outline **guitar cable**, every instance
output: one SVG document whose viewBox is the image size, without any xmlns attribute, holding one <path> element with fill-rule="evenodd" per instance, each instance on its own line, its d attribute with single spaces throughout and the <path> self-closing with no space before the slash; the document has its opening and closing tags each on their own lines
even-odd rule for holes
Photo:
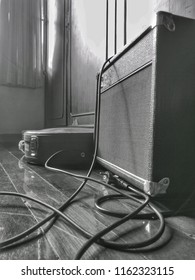
<svg viewBox="0 0 195 280">
<path fill-rule="evenodd" d="M 11 192 L 0 192 L 1 195 L 15 196 L 31 200 L 53 211 L 54 212 L 29 229 L 7 240 L 0 242 L 0 248 L 4 249 L 16 246 L 17 245 L 31 240 L 39 236 L 49 229 L 55 222 L 59 216 L 73 226 L 88 239 L 89 239 L 79 251 L 74 259 L 80 259 L 89 247 L 94 243 L 96 243 L 105 247 L 120 250 L 126 250 L 130 251 L 140 248 L 146 247 L 159 239 L 163 233 L 165 228 L 165 224 L 163 216 L 157 209 L 155 206 L 150 203 L 150 198 L 148 195 L 129 185 L 127 189 L 134 193 L 122 192 L 117 188 L 103 182 L 90 177 L 95 164 L 98 146 L 99 134 L 100 103 L 101 81 L 103 72 L 105 67 L 111 58 L 110 58 L 103 64 L 98 78 L 95 115 L 95 126 L 94 130 L 95 140 L 95 148 L 92 162 L 86 177 L 49 166 L 49 161 L 61 151 L 54 154 L 46 161 L 45 166 L 49 170 L 62 172 L 67 175 L 82 179 L 84 180 L 78 188 L 62 206 L 57 209 L 41 201 L 25 195 L 23 194 Z M 105 186 L 113 190 L 118 193 L 118 198 L 127 198 L 135 201 L 141 205 L 139 207 L 130 213 L 126 214 L 119 220 L 98 233 L 93 235 L 75 223 L 72 219 L 67 217 L 67 216 L 61 212 L 66 209 L 85 185 L 87 181 L 92 181 Z M 146 240 L 136 243 L 117 243 L 113 241 L 109 241 L 102 238 L 102 237 L 115 228 L 129 220 L 138 218 L 142 209 L 146 207 L 149 207 L 153 211 L 160 222 L 159 228 L 153 236 Z M 50 222 L 43 231 L 42 233 L 32 237 L 30 235 L 49 221 Z M 97 206 L 100 201 L 95 203 Z"/>
</svg>

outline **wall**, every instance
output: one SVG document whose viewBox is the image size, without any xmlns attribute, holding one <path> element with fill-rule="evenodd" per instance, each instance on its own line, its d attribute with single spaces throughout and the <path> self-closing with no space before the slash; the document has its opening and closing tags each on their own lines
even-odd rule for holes
<svg viewBox="0 0 195 280">
<path fill-rule="evenodd" d="M 40 129 L 44 127 L 44 88 L 35 89 L 17 88 L 12 87 L 0 86 L 0 134 L 20 134 L 22 130 L 31 129 Z"/>
<path fill-rule="evenodd" d="M 170 12 L 174 14 L 175 14 L 191 18 L 195 18 L 195 1 L 193 0 L 156 0 L 155 3 L 155 10 L 158 11 L 160 10 Z"/>
<path fill-rule="evenodd" d="M 153 19 L 156 12 L 161 11 L 165 11 L 182 16 L 191 18 L 195 18 L 195 1 L 193 0 L 137 0 L 128 0 L 127 13 L 127 39 L 128 43 L 132 41 L 135 38 L 148 27 L 151 23 Z"/>
</svg>

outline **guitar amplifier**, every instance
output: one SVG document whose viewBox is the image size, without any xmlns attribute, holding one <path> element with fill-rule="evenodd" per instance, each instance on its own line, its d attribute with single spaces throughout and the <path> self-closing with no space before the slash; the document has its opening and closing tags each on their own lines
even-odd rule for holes
<svg viewBox="0 0 195 280">
<path fill-rule="evenodd" d="M 174 15 L 164 12 L 159 12 L 156 16 L 155 25 L 150 27 L 120 53 L 113 57 L 103 73 L 100 100 L 100 116 L 98 160 L 105 168 L 152 196 L 163 194 L 175 197 L 192 192 L 195 182 L 195 174 L 194 170 L 195 164 L 195 20 Z"/>
<path fill-rule="evenodd" d="M 67 127 L 62 128 L 53 128 L 38 130 L 28 130 L 23 132 L 23 139 L 19 143 L 19 149 L 23 151 L 26 161 L 33 164 L 44 165 L 46 161 L 50 156 L 61 150 L 63 151 L 57 155 L 52 159 L 51 164 L 55 167 L 82 168 L 86 167 L 90 165 L 92 160 L 94 147 L 93 138 L 93 129 L 91 128 Z"/>
</svg>

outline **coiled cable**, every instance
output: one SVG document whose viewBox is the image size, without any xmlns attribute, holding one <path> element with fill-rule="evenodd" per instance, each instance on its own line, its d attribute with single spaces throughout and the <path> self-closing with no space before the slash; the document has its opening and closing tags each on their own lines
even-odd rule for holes
<svg viewBox="0 0 195 280">
<path fill-rule="evenodd" d="M 59 209 L 55 209 L 55 208 L 43 202 L 38 200 L 19 193 L 0 192 L 0 195 L 12 195 L 17 196 L 31 200 L 40 204 L 52 210 L 53 213 L 29 229 L 22 233 L 14 237 L 4 241 L 0 243 L 0 247 L 4 247 L 9 246 L 22 239 L 26 237 L 42 226 L 50 220 L 50 224 L 46 227 L 48 228 L 54 223 L 60 215 L 64 220 L 72 225 L 87 238 L 90 239 L 84 245 L 81 249 L 76 256 L 76 259 L 80 259 L 87 249 L 95 242 L 106 247 L 115 249 L 119 250 L 128 250 L 145 247 L 151 244 L 157 240 L 163 233 L 165 226 L 163 217 L 156 208 L 149 203 L 150 197 L 145 194 L 131 186 L 128 186 L 130 190 L 143 198 L 142 200 L 139 199 L 130 194 L 125 193 L 114 187 L 110 185 L 90 177 L 95 163 L 97 154 L 99 138 L 99 129 L 100 107 L 100 102 L 101 80 L 104 69 L 106 65 L 110 60 L 109 58 L 103 65 L 98 79 L 96 107 L 94 135 L 95 135 L 95 146 L 93 158 L 92 163 L 86 176 L 79 175 L 49 166 L 49 163 L 52 158 L 57 155 L 60 151 L 51 156 L 46 162 L 45 165 L 46 168 L 53 171 L 58 171 L 63 173 L 67 175 L 73 176 L 77 178 L 83 179 L 83 181 L 79 187 L 63 205 Z M 135 210 L 133 212 L 126 215 L 119 220 L 93 236 L 88 232 L 73 221 L 61 212 L 68 206 L 82 189 L 85 185 L 88 180 L 101 184 L 111 189 L 120 194 L 120 198 L 125 197 L 134 200 L 141 205 Z M 115 228 L 132 218 L 135 218 L 142 209 L 148 205 L 153 210 L 160 221 L 160 225 L 158 230 L 154 236 L 146 240 L 136 243 L 127 244 L 112 242 L 114 241 L 107 241 L 104 239 L 102 237 Z"/>
<path fill-rule="evenodd" d="M 20 240 L 27 237 L 45 224 L 49 221 L 50 221 L 49 225 L 47 227 L 44 231 L 46 231 L 54 224 L 58 217 L 55 212 L 36 224 L 27 230 L 17 235 L 2 242 L 0 242 L 0 248 L 14 244 Z M 93 169 L 95 163 L 97 152 L 98 146 L 98 142 L 96 139 L 96 135 L 98 135 L 97 130 L 98 130 L 99 116 L 97 113 L 95 115 L 95 125 L 94 129 L 95 141 L 95 145 L 93 159 L 91 165 L 87 174 L 87 177 L 89 177 Z M 108 62 L 110 61 L 111 57 L 109 59 L 105 61 L 101 69 L 99 76 L 97 80 L 96 104 L 95 113 L 100 111 L 99 107 L 100 103 L 98 99 L 99 98 L 99 94 L 101 87 L 101 79 L 103 71 Z M 63 211 L 77 195 L 82 189 L 87 181 L 84 180 L 78 188 L 64 204 L 57 210 L 62 211 Z M 0 191 L 0 195 L 6 195 L 6 192 L 1 193 Z M 7 195 L 10 195 L 9 191 L 8 193 L 7 191 Z M 29 199 L 31 199 L 30 196 Z M 31 240 L 30 237 L 29 240 Z"/>
</svg>

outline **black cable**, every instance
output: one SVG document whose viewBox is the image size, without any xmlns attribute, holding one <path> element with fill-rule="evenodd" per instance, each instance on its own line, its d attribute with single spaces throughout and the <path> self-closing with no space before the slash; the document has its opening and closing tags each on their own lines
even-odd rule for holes
<svg viewBox="0 0 195 280">
<path fill-rule="evenodd" d="M 162 227 L 154 237 L 142 242 L 131 244 L 122 244 L 110 241 L 106 241 L 100 237 L 102 236 L 109 232 L 113 229 L 136 215 L 139 211 L 145 207 L 148 203 L 149 198 L 146 195 L 145 198 L 146 198 L 145 202 L 141 204 L 141 206 L 131 213 L 119 221 L 118 221 L 97 234 L 93 236 L 91 234 L 74 222 L 73 223 L 72 219 L 63 214 L 62 212 L 55 208 L 41 201 L 23 194 L 11 192 L 0 192 L 0 195 L 4 195 L 20 197 L 31 200 L 32 201 L 38 203 L 43 206 L 50 209 L 51 210 L 61 217 L 66 221 L 72 225 L 84 235 L 84 237 L 88 238 L 89 242 L 85 243 L 85 245 L 78 253 L 76 257 L 76 259 L 82 255 L 86 249 L 90 246 L 95 242 L 98 244 L 108 248 L 117 249 L 121 249 L 125 248 L 125 250 L 127 249 L 138 248 L 150 245 L 152 243 L 159 238 L 159 235 L 161 235 Z M 7 240 L 0 243 L 0 248 L 3 248 L 8 245 L 8 244 Z M 92 178 L 89 178 L 94 181 L 99 182 L 99 181 Z M 103 183 L 103 185 L 110 186 L 104 183 Z M 138 199 L 132 198 L 136 201 Z"/>
<path fill-rule="evenodd" d="M 157 240 L 163 233 L 165 224 L 162 216 L 154 206 L 149 205 L 151 209 L 155 212 L 158 217 L 160 221 L 160 225 L 158 230 L 156 234 L 152 237 L 147 240 L 141 242 L 130 244 L 123 244 L 105 240 L 101 238 L 101 237 L 128 220 L 135 217 L 149 202 L 149 196 L 141 192 L 133 187 L 129 186 L 129 189 L 137 194 L 137 195 L 142 196 L 145 201 L 143 201 L 127 193 L 124 193 L 118 189 L 112 186 L 102 182 L 90 177 L 95 163 L 98 148 L 99 136 L 100 100 L 101 82 L 102 74 L 105 66 L 110 59 L 103 64 L 99 77 L 98 82 L 98 90 L 96 106 L 95 129 L 95 149 L 92 163 L 88 172 L 87 176 L 79 175 L 52 167 L 48 165 L 49 162 L 58 152 L 53 155 L 46 161 L 45 166 L 48 170 L 59 171 L 71 176 L 84 179 L 80 186 L 71 196 L 59 209 L 55 209 L 55 208 L 43 202 L 25 195 L 17 193 L 0 192 L 0 195 L 13 195 L 18 196 L 29 199 L 42 205 L 52 210 L 53 213 L 26 231 L 12 238 L 7 240 L 0 243 L 0 246 L 3 247 L 12 244 L 21 239 L 24 238 L 31 233 L 53 218 L 55 218 L 50 224 L 56 221 L 57 217 L 61 216 L 64 220 L 68 222 L 79 230 L 85 237 L 89 239 L 77 254 L 76 259 L 80 258 L 89 247 L 95 242 L 99 244 L 109 248 L 124 249 L 132 249 L 144 247 L 149 245 Z M 137 209 L 125 216 L 120 220 L 116 222 L 102 231 L 93 236 L 84 229 L 78 225 L 73 221 L 62 213 L 61 211 L 65 209 L 81 190 L 84 186 L 88 180 L 101 184 L 115 191 L 124 197 L 132 199 L 137 202 L 141 204 Z"/>
<path fill-rule="evenodd" d="M 72 225 L 76 224 L 72 221 L 72 219 L 63 214 L 61 211 L 50 205 L 44 202 L 34 198 L 28 196 L 24 194 L 13 192 L 0 192 L 0 195 L 14 196 L 24 198 L 30 200 L 43 206 L 51 210 L 57 214 L 57 215 L 61 216 L 64 220 L 68 222 Z M 86 231 L 78 225 L 77 224 L 77 229 L 78 229 L 83 233 L 85 234 L 85 237 L 89 238 L 91 235 Z M 7 239 L 6 241 L 4 241 L 0 242 L 0 247 L 3 247 L 8 245 Z M 49 218 L 49 216 L 45 219 L 45 220 Z"/>
<path fill-rule="evenodd" d="M 0 247 L 3 246 L 9 246 L 22 239 L 29 235 L 35 231 L 49 221 L 52 220 L 48 226 L 47 226 L 46 230 L 48 229 L 54 224 L 58 217 L 55 212 L 50 215 L 29 229 L 19 234 L 18 235 L 8 239 L 1 244 L 0 242 Z M 62 211 L 63 211 L 82 189 L 84 186 L 86 182 L 86 180 L 84 180 L 78 188 L 64 204 L 57 210 Z M 98 141 L 99 140 L 95 139 L 95 146 L 93 158 L 91 165 L 88 172 L 87 177 L 90 176 L 94 166 L 96 158 L 98 146 Z M 104 63 L 99 74 L 97 82 L 97 92 L 99 93 L 101 88 L 101 79 L 103 71 L 106 65 L 110 60 L 112 58 L 108 58 Z M 99 118 L 98 114 L 95 114 L 95 128 L 94 126 L 95 133 L 94 131 L 95 137 L 96 137 L 99 124 Z M 99 98 L 99 94 L 96 94 L 96 99 L 97 97 L 95 111 L 98 112 L 99 110 L 99 103 L 100 103 L 98 99 Z M 29 199 L 31 199 L 30 196 Z"/>
<path fill-rule="evenodd" d="M 107 202 L 108 201 L 122 199 L 126 199 L 126 197 L 117 194 L 113 194 L 111 195 L 107 195 L 97 198 L 95 202 L 95 206 L 98 210 L 100 212 L 106 215 L 115 217 L 120 218 L 126 217 L 125 216 L 129 214 L 126 212 L 118 212 L 112 211 L 102 207 L 101 205 Z M 154 213 L 146 213 L 142 214 L 138 213 L 140 214 L 136 215 L 136 219 L 150 219 L 154 218 Z"/>
<path fill-rule="evenodd" d="M 124 193 L 112 186 L 102 182 L 100 182 L 90 177 L 91 173 L 84 176 L 76 174 L 47 165 L 51 160 L 54 157 L 62 151 L 58 151 L 53 155 L 46 161 L 45 166 L 49 170 L 61 172 L 67 175 L 73 176 L 76 178 L 84 179 L 84 185 L 87 180 L 97 182 L 119 193 L 124 197 L 130 198 L 142 204 L 134 212 L 127 215 L 119 221 L 118 221 L 92 237 L 81 249 L 77 254 L 76 259 L 79 259 L 84 253 L 93 243 L 98 241 L 100 237 L 101 237 L 113 229 L 117 227 L 131 218 L 136 216 L 148 203 L 150 198 L 145 193 L 141 192 L 130 186 L 127 188 L 129 189 L 145 199 L 145 203 L 141 201 L 135 197 Z M 150 205 L 150 207 L 156 214 L 160 221 L 159 229 L 155 235 L 149 239 L 145 241 L 134 244 L 125 244 L 125 248 L 138 248 L 142 247 L 147 246 L 158 239 L 162 235 L 165 226 L 164 222 L 163 217 L 158 211 L 155 207 Z M 99 75 L 98 89 L 97 94 L 96 110 L 95 133 L 95 143 L 94 164 L 96 157 L 98 148 L 99 140 L 99 131 L 100 109 L 100 104 L 101 84 L 101 80 L 104 68 L 107 63 L 106 62 L 103 66 Z M 107 241 L 104 245 L 114 248 L 124 248 L 123 244 L 110 243 Z"/>
<path fill-rule="evenodd" d="M 149 200 L 149 196 L 137 190 L 133 187 L 129 186 L 129 189 L 145 199 L 144 203 L 138 198 L 134 197 L 127 193 L 125 194 L 121 191 L 110 185 L 100 181 L 93 178 L 89 178 L 86 176 L 77 175 L 72 173 L 61 170 L 62 172 L 75 177 L 84 179 L 99 183 L 111 189 L 116 191 L 125 197 L 130 198 L 135 201 L 141 203 L 141 206 L 131 213 L 127 215 L 122 219 L 113 224 L 97 234 L 93 236 L 84 229 L 78 225 L 65 215 L 61 212 L 48 204 L 36 199 L 27 196 L 23 194 L 16 193 L 10 192 L 0 192 L 0 195 L 12 195 L 25 198 L 40 204 L 50 209 L 58 215 L 62 217 L 66 221 L 67 221 L 83 234 L 85 238 L 90 238 L 89 240 L 82 248 L 77 254 L 76 259 L 80 258 L 85 251 L 95 242 L 106 247 L 114 249 L 126 249 L 139 248 L 144 247 L 149 245 L 158 239 L 162 234 L 164 230 L 164 222 L 162 216 L 154 207 L 150 205 L 150 206 L 159 218 L 160 220 L 160 226 L 158 231 L 153 237 L 148 239 L 148 240 L 137 243 L 129 244 L 124 244 L 108 241 L 99 238 L 104 235 L 113 229 L 125 222 L 134 217 L 148 204 Z M 7 246 L 10 242 L 7 240 L 0 243 L 0 248 Z M 49 220 L 51 214 L 41 222 L 39 224 Z M 19 236 L 25 237 L 26 233 L 23 233 Z M 15 236 L 15 242 L 18 240 Z M 35 227 L 38 228 L 38 223 Z M 56 170 L 55 168 L 51 168 Z"/>
<path fill-rule="evenodd" d="M 99 233 L 90 239 L 83 247 L 76 257 L 76 258 L 80 258 L 82 255 L 87 249 L 90 246 L 102 236 L 116 227 L 128 220 L 132 217 L 134 217 L 148 204 L 149 200 L 149 196 L 139 191 L 134 188 L 129 187 L 132 191 L 138 193 L 136 194 L 140 195 L 146 199 L 145 203 L 141 202 L 142 204 L 141 206 L 132 213 L 129 214 L 119 221 L 108 227 L 103 231 Z M 79 175 L 49 166 L 48 164 L 53 157 L 59 153 L 61 152 L 59 151 L 53 155 L 46 161 L 45 166 L 49 170 L 61 172 L 67 175 L 74 176 L 74 177 L 92 181 L 100 183 L 105 186 L 106 186 L 119 193 L 124 197 L 128 197 L 135 200 L 140 203 L 140 200 L 136 198 L 129 195 L 125 194 L 112 186 L 102 182 L 99 182 L 93 178 L 89 178 L 90 175 L 86 176 L 83 176 Z M 98 97 L 97 101 L 96 114 L 97 118 L 96 119 L 95 140 L 95 158 L 97 153 L 99 138 L 99 128 L 100 106 L 100 102 L 101 80 L 102 74 L 102 70 L 99 76 Z M 155 240 L 157 240 L 164 230 L 164 222 L 162 217 L 160 213 L 154 208 L 156 213 L 158 213 L 160 220 L 161 224 L 159 230 L 156 235 L 152 238 L 148 240 L 143 242 L 139 242 L 138 244 L 130 244 L 128 248 L 132 248 L 133 246 L 140 247 L 146 246 Z M 123 246 L 122 244 L 110 243 L 105 244 L 108 246 L 122 248 Z M 127 244 L 125 244 L 125 247 L 127 247 Z"/>
<path fill-rule="evenodd" d="M 100 212 L 107 215 L 119 218 L 122 218 L 129 214 L 126 212 L 117 212 L 109 210 L 101 206 L 103 204 L 108 201 L 113 200 L 120 199 L 124 199 L 126 198 L 119 195 L 114 194 L 112 195 L 108 195 L 100 197 L 95 201 L 95 206 L 98 210 Z M 151 212 L 145 213 L 139 213 L 136 217 L 136 219 L 157 219 L 158 217 L 156 214 L 150 211 Z M 168 211 L 161 211 L 161 215 L 162 214 L 164 218 L 173 215 L 173 211 L 172 211 L 166 210 Z M 149 205 L 148 208 L 150 208 Z"/>
<path fill-rule="evenodd" d="M 79 259 L 84 253 L 93 243 L 98 241 L 100 237 L 101 237 L 112 230 L 130 219 L 134 217 L 147 205 L 153 210 L 159 219 L 160 221 L 160 225 L 158 230 L 156 234 L 148 239 L 137 243 L 129 244 L 126 243 L 124 244 L 108 241 L 104 241 L 103 245 L 109 248 L 116 249 L 132 249 L 144 247 L 149 245 L 158 240 L 164 231 L 165 225 L 165 223 L 162 214 L 158 211 L 154 205 L 149 204 L 150 197 L 146 194 L 129 185 L 128 189 L 133 192 L 139 196 L 142 196 L 145 200 L 144 202 L 138 198 L 131 195 L 127 193 L 125 193 L 111 185 L 99 181 L 91 177 L 81 176 L 83 175 L 74 174 L 70 172 L 53 167 L 48 166 L 48 162 L 52 159 L 52 157 L 59 153 L 60 151 L 51 156 L 47 161 L 46 164 L 46 168 L 53 171 L 58 171 L 70 176 L 74 176 L 76 178 L 84 179 L 98 183 L 103 185 L 117 192 L 121 195 L 126 198 L 129 198 L 141 204 L 136 210 L 122 218 L 122 219 L 116 222 L 102 231 L 93 236 L 89 241 L 84 244 L 84 245 L 78 253 L 75 259 Z"/>
<path fill-rule="evenodd" d="M 160 225 L 158 230 L 156 234 L 148 239 L 140 242 L 117 244 L 119 243 L 109 241 L 108 243 L 107 241 L 107 247 L 109 248 L 121 250 L 129 251 L 132 249 L 134 249 L 146 247 L 157 241 L 160 238 L 164 231 L 165 227 L 165 222 L 163 217 L 159 211 L 156 208 L 149 204 L 152 209 L 156 214 L 159 218 L 160 222 Z M 136 216 L 148 203 L 148 201 L 144 201 L 146 202 L 144 203 L 132 213 L 126 216 L 117 222 L 108 227 L 95 235 L 85 243 L 83 247 L 80 249 L 75 258 L 76 259 L 80 259 L 82 256 L 91 245 L 99 240 L 99 238 L 111 231 L 113 229 L 124 223 L 130 219 Z"/>
<path fill-rule="evenodd" d="M 16 196 L 28 199 L 37 203 L 50 209 L 58 215 L 62 217 L 64 220 L 68 222 L 80 231 L 86 238 L 90 238 L 91 241 L 95 238 L 93 236 L 84 229 L 75 223 L 72 219 L 68 217 L 59 210 L 41 201 L 23 194 L 11 192 L 0 192 L 0 195 L 3 195 Z M 104 230 L 103 233 L 98 233 L 103 235 L 111 230 L 116 227 L 133 217 L 147 205 L 149 201 L 149 197 L 148 196 L 132 187 L 130 187 L 131 191 L 133 191 L 142 196 L 145 198 L 145 202 L 141 204 L 141 206 L 131 213 L 119 221 L 118 221 Z M 125 194 L 121 191 L 112 186 L 100 181 L 93 178 L 88 178 L 85 176 L 78 175 L 74 174 L 76 175 L 70 175 L 76 177 L 81 177 L 82 179 L 86 179 L 103 185 L 116 191 L 122 195 L 127 196 L 125 197 L 130 198 L 140 203 L 140 200 L 128 194 Z M 100 239 L 98 243 L 99 244 L 103 245 L 110 248 L 118 247 L 122 247 L 124 245 L 122 244 L 118 244 L 111 242 L 105 241 L 104 239 Z M 157 238 L 155 234 L 155 238 L 142 242 L 141 241 L 138 246 L 137 244 L 135 245 L 138 247 L 147 246 L 143 244 L 151 244 L 150 240 L 153 240 Z M 9 240 L 7 240 L 0 243 L 0 247 L 4 247 L 8 245 L 9 245 Z M 131 245 L 127 246 L 127 244 L 125 244 L 126 249 L 128 246 L 129 248 L 134 245 Z M 47 216 L 42 222 L 46 220 L 51 216 Z M 159 235 L 162 230 L 161 228 L 157 235 Z M 60 172 L 66 173 L 66 171 L 62 171 Z M 36 226 L 37 227 L 38 223 Z"/>
</svg>

